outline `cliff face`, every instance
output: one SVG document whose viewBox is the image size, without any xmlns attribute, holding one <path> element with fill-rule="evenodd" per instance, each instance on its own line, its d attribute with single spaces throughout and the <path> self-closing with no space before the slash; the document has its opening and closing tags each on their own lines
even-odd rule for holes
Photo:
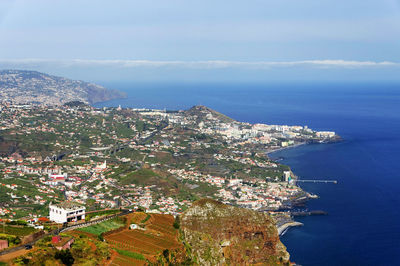
<svg viewBox="0 0 400 266">
<path fill-rule="evenodd" d="M 2 70 L 0 73 L 0 100 L 11 100 L 17 103 L 37 103 L 51 105 L 60 105 L 72 101 L 80 101 L 92 104 L 97 102 L 126 97 L 124 93 L 114 90 L 109 90 L 101 86 L 95 84 L 82 81 L 72 80 L 65 78 L 49 75 L 35 71 L 17 70 Z"/>
<path fill-rule="evenodd" d="M 222 204 L 213 200 L 206 199 L 195 202 L 191 208 L 184 212 L 181 218 L 181 228 L 183 241 L 188 245 L 193 259 L 202 265 L 217 265 L 230 264 L 234 265 L 253 264 L 275 265 L 284 264 L 289 264 L 289 255 L 284 245 L 280 242 L 277 230 L 272 219 L 266 214 Z"/>
</svg>

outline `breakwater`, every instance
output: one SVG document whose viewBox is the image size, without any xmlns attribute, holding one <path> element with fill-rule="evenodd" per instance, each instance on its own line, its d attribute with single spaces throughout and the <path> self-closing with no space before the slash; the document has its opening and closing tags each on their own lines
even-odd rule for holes
<svg viewBox="0 0 400 266">
<path fill-rule="evenodd" d="M 316 210 L 314 211 L 303 211 L 291 212 L 291 215 L 294 216 L 303 216 L 320 215 L 325 215 L 329 214 L 325 211 L 320 210 Z"/>
<path fill-rule="evenodd" d="M 294 222 L 288 222 L 279 226 L 278 229 L 278 233 L 280 237 L 282 235 L 291 227 L 303 226 L 303 223 L 292 221 Z"/>
</svg>

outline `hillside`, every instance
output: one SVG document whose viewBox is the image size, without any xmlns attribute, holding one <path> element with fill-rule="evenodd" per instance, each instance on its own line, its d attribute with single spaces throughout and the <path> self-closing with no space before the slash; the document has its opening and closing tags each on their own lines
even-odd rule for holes
<svg viewBox="0 0 400 266">
<path fill-rule="evenodd" d="M 204 199 L 196 202 L 188 210 L 184 212 L 181 218 L 181 228 L 185 243 L 187 243 L 192 251 L 193 259 L 202 265 L 241 265 L 248 264 L 281 265 L 290 264 L 289 259 L 289 255 L 284 245 L 280 242 L 277 230 L 272 219 L 266 214 L 247 209 L 230 206 L 210 199 Z"/>
<path fill-rule="evenodd" d="M 59 265 L 63 262 L 68 261 L 77 265 L 241 265 L 291 265 L 285 246 L 280 242 L 274 222 L 267 214 L 231 206 L 209 199 L 203 199 L 197 201 L 179 217 L 175 218 L 171 215 L 139 212 L 132 213 L 71 231 L 67 231 L 61 234 L 62 239 L 67 240 L 72 238 L 75 240 L 68 251 L 60 252 L 50 247 L 55 246 L 51 237 L 45 237 L 36 244 L 33 250 L 18 258 L 13 262 L 22 262 L 26 265 Z"/>
<path fill-rule="evenodd" d="M 17 259 L 13 262 L 25 262 L 17 265 L 117 265 L 123 266 L 128 265 L 194 265 L 186 255 L 186 251 L 183 245 L 178 238 L 178 231 L 174 226 L 174 217 L 170 215 L 160 214 L 152 214 L 140 212 L 133 213 L 74 230 L 63 232 L 60 236 L 65 240 L 73 238 L 74 242 L 67 251 L 60 252 L 51 247 L 58 245 L 52 242 L 52 237 L 45 237 L 36 244 L 34 249 Z M 4 257 L 0 256 L 0 262 L 5 261 Z M 64 262 L 69 261 L 69 264 Z"/>
<path fill-rule="evenodd" d="M 101 86 L 95 84 L 82 81 L 78 81 L 46 74 L 34 71 L 18 70 L 2 70 L 0 73 L 0 100 L 10 100 L 16 103 L 36 103 L 50 105 L 60 105 L 72 101 L 80 101 L 91 104 L 118 98 L 122 98 L 126 96 L 124 93 L 114 90 L 109 90 Z"/>
<path fill-rule="evenodd" d="M 199 105 L 195 106 L 194 106 L 188 110 L 184 111 L 186 115 L 193 116 L 197 117 L 197 122 L 201 122 L 201 121 L 213 119 L 219 121 L 226 123 L 230 123 L 235 121 L 233 119 L 227 116 L 209 108 L 205 106 Z"/>
</svg>

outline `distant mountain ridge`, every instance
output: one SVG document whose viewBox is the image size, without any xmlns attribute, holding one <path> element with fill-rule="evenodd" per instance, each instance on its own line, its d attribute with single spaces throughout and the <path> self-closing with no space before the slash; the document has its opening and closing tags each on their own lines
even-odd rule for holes
<svg viewBox="0 0 400 266">
<path fill-rule="evenodd" d="M 125 93 L 115 90 L 110 90 L 98 85 L 92 83 L 64 78 L 35 71 L 21 70 L 0 70 L 0 100 L 9 100 L 16 103 L 34 103 L 50 105 L 60 105 L 72 101 L 81 101 L 85 103 L 92 104 L 99 102 L 126 97 Z"/>
</svg>

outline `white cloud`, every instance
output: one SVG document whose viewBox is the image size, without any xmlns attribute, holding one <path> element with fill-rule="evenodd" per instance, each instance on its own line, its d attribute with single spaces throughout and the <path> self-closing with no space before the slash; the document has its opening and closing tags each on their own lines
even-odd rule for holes
<svg viewBox="0 0 400 266">
<path fill-rule="evenodd" d="M 302 67 L 329 68 L 352 68 L 391 67 L 400 66 L 400 63 L 388 61 L 363 61 L 341 60 L 311 60 L 289 61 L 227 61 L 219 60 L 197 61 L 170 61 L 136 60 L 99 60 L 77 59 L 68 60 L 46 59 L 0 59 L 0 67 L 5 68 L 23 68 L 49 66 L 65 68 L 74 67 L 101 67 L 124 68 L 179 68 L 202 69 L 244 68 L 245 69 L 265 69 L 291 67 Z"/>
</svg>

